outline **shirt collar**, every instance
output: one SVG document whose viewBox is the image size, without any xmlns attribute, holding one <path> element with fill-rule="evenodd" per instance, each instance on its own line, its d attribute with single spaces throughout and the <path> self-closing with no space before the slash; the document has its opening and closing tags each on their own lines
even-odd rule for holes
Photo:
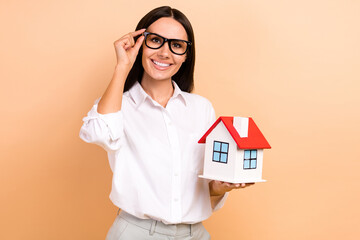
<svg viewBox="0 0 360 240">
<path fill-rule="evenodd" d="M 175 98 L 179 96 L 182 100 L 182 101 L 186 107 L 187 104 L 186 95 L 186 92 L 183 92 L 178 86 L 175 81 L 172 81 L 174 88 L 174 92 L 172 98 Z"/>
<path fill-rule="evenodd" d="M 130 95 L 135 104 L 139 105 L 147 98 L 145 97 L 149 97 L 148 95 L 143 89 L 138 81 L 135 82 L 135 83 L 129 90 Z"/>
<path fill-rule="evenodd" d="M 142 104 L 145 100 L 147 98 L 149 98 L 151 100 L 152 100 L 150 96 L 145 92 L 141 85 L 137 80 L 135 83 L 129 90 L 130 95 L 136 105 L 138 105 Z M 175 81 L 172 81 L 174 87 L 174 91 L 173 95 L 170 99 L 179 97 L 180 99 L 181 97 L 182 101 L 186 107 L 187 102 L 185 94 L 178 86 Z"/>
</svg>

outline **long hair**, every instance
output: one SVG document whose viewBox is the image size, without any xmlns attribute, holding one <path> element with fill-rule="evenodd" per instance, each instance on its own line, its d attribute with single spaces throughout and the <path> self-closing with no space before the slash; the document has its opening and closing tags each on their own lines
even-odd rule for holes
<svg viewBox="0 0 360 240">
<path fill-rule="evenodd" d="M 191 41 L 192 43 L 188 50 L 185 62 L 182 63 L 182 65 L 178 71 L 172 78 L 176 83 L 182 91 L 189 92 L 193 91 L 194 83 L 194 78 L 193 80 L 195 61 L 195 42 L 193 30 L 190 22 L 184 14 L 178 10 L 167 6 L 165 6 L 154 9 L 145 15 L 139 22 L 135 30 L 146 29 L 153 23 L 159 19 L 163 17 L 170 17 L 174 19 L 180 23 L 185 29 L 188 37 L 188 41 Z M 124 88 L 124 92 L 129 90 L 135 83 L 137 81 L 140 83 L 144 73 L 144 69 L 142 65 L 142 47 L 141 47 L 138 54 L 133 66 L 128 75 L 125 84 Z M 135 42 L 137 40 L 139 36 L 135 38 Z"/>
</svg>

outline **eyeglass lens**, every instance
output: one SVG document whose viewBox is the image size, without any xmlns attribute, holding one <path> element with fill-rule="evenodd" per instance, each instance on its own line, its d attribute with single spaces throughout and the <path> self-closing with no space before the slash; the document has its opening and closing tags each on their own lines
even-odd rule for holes
<svg viewBox="0 0 360 240">
<path fill-rule="evenodd" d="M 147 35 L 145 44 L 150 48 L 157 49 L 161 47 L 164 43 L 165 39 L 157 35 L 151 33 Z M 186 52 L 187 48 L 187 44 L 185 41 L 179 40 L 169 40 L 169 45 L 172 51 L 173 52 L 177 54 L 183 54 Z"/>
</svg>

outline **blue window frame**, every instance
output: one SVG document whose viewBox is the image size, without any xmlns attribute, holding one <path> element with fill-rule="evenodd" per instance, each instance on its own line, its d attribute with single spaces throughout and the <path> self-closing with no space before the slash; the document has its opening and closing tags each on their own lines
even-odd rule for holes
<svg viewBox="0 0 360 240">
<path fill-rule="evenodd" d="M 229 144 L 225 142 L 214 141 L 213 150 L 213 161 L 221 163 L 223 163 L 227 164 L 228 156 L 228 154 Z"/>
<path fill-rule="evenodd" d="M 257 165 L 257 150 L 244 150 L 244 169 L 256 169 Z"/>
</svg>

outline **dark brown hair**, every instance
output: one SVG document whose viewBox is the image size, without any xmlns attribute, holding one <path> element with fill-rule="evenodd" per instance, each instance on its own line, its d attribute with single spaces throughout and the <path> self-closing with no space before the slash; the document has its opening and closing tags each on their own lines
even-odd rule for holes
<svg viewBox="0 0 360 240">
<path fill-rule="evenodd" d="M 172 78 L 176 83 L 182 91 L 189 92 L 193 91 L 194 82 L 193 77 L 194 73 L 195 57 L 195 42 L 193 30 L 190 22 L 184 14 L 178 10 L 168 6 L 164 6 L 152 10 L 143 17 L 137 25 L 136 30 L 145 29 L 149 27 L 153 23 L 159 19 L 163 17 L 170 17 L 174 19 L 180 23 L 185 29 L 188 37 L 188 41 L 192 42 L 192 44 L 189 48 L 187 53 L 185 62 L 182 63 L 182 65 L 178 71 Z M 141 82 L 144 73 L 144 69 L 142 65 L 142 47 L 141 47 L 138 54 L 133 66 L 128 75 L 125 84 L 124 88 L 124 92 L 129 90 L 135 83 L 136 81 Z M 135 37 L 135 42 L 137 39 Z"/>
</svg>

